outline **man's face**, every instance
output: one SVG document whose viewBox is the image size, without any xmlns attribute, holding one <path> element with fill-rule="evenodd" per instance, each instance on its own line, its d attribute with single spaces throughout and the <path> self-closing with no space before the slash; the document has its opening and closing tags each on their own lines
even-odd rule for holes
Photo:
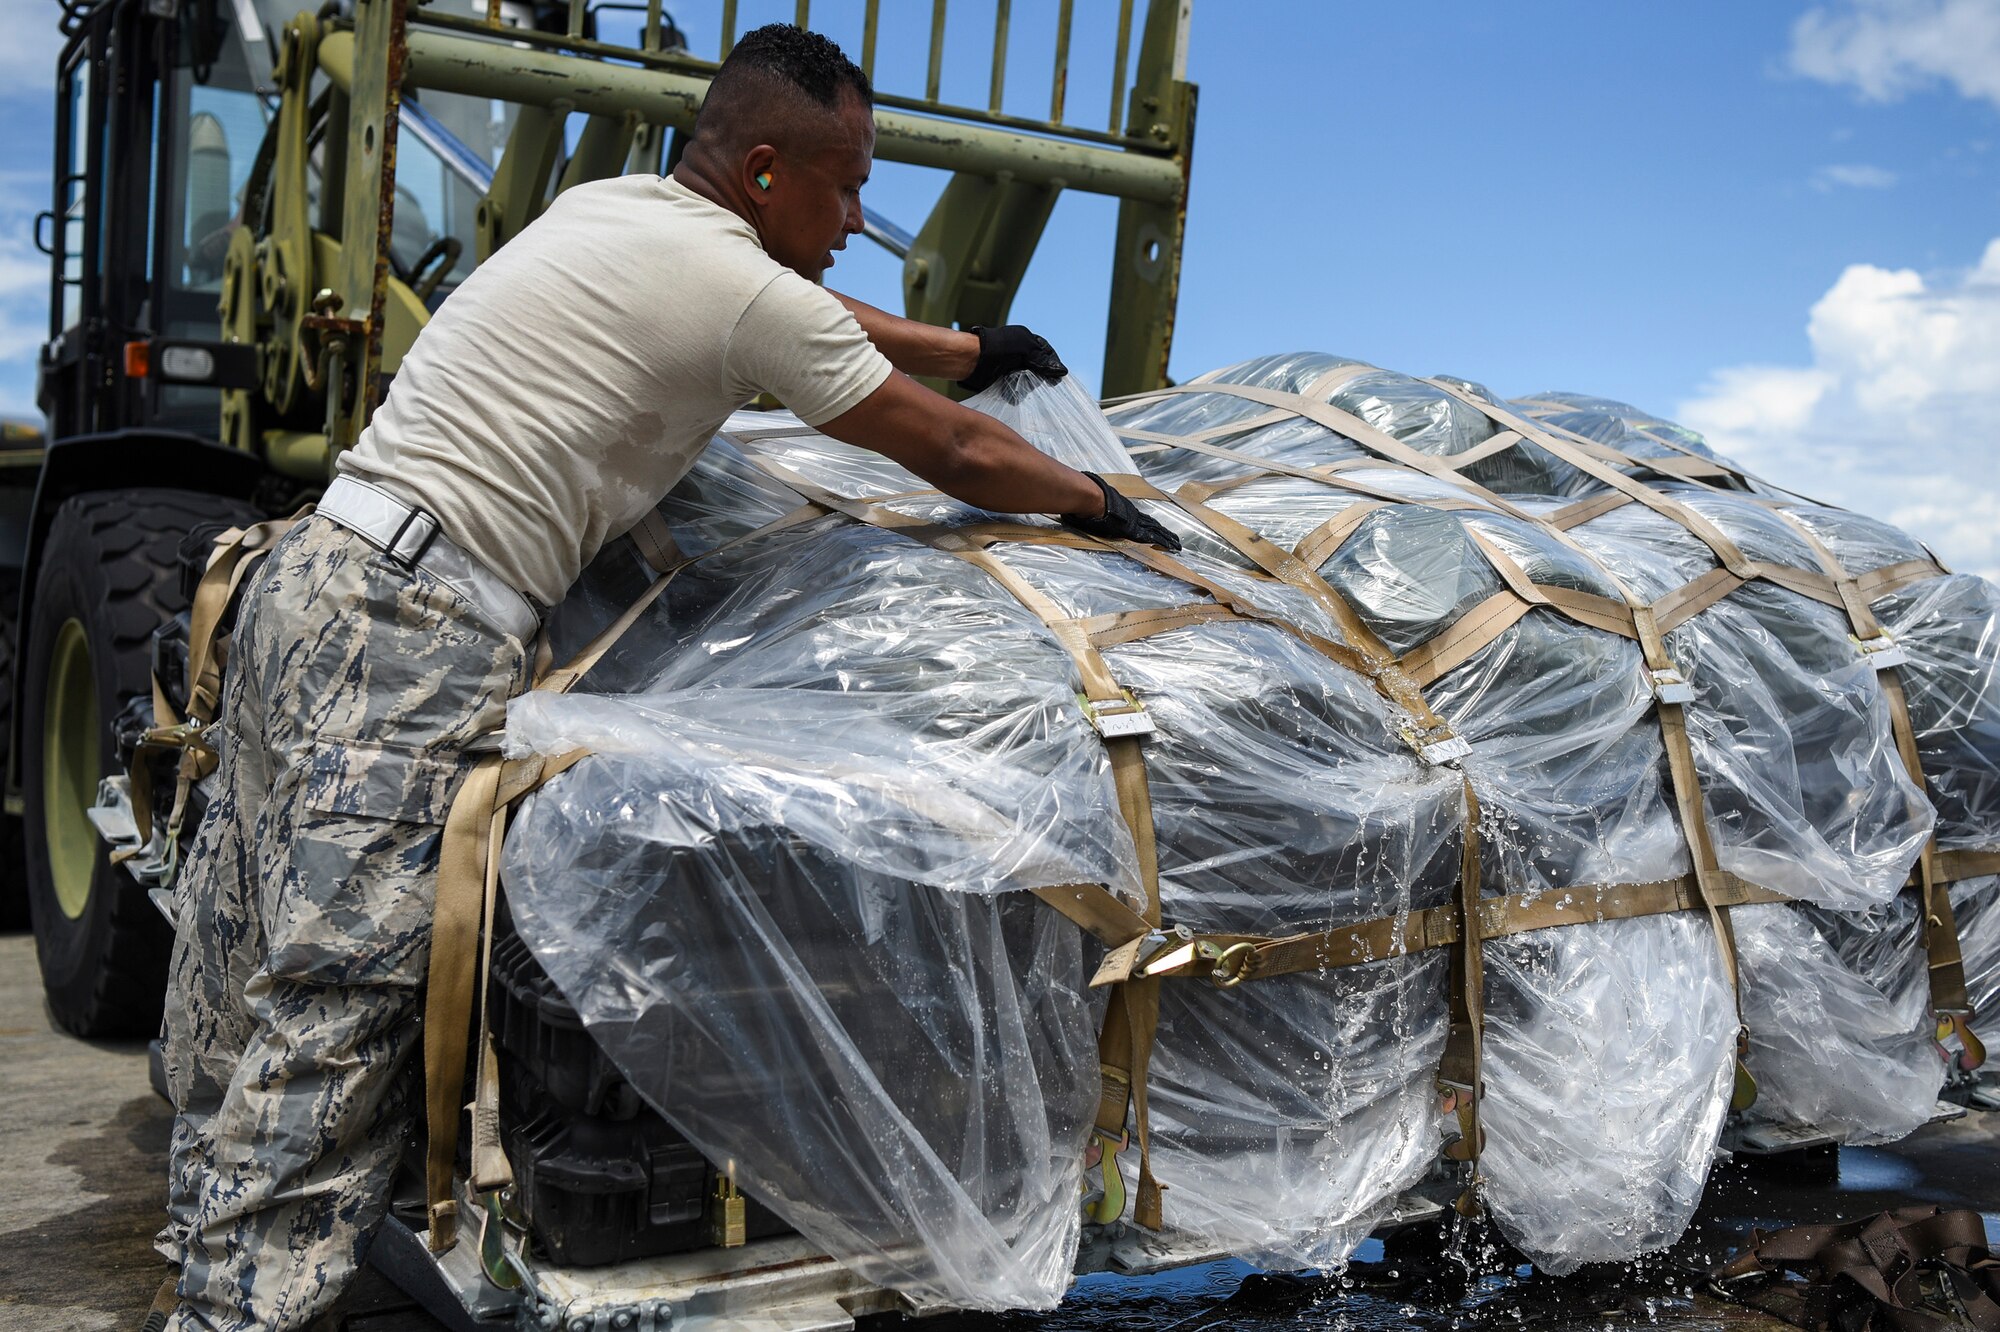
<svg viewBox="0 0 2000 1332">
<path fill-rule="evenodd" d="M 875 134 L 872 113 L 858 96 L 844 95 L 840 111 L 825 120 L 824 135 L 810 149 L 780 154 L 770 169 L 771 186 L 761 202 L 762 241 L 772 257 L 815 283 L 834 262 L 834 253 L 845 248 L 847 238 L 863 230 L 860 191 L 871 173 Z"/>
</svg>

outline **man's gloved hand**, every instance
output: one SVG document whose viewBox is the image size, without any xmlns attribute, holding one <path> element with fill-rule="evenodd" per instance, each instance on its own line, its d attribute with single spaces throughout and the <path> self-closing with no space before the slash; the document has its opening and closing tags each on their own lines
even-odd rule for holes
<svg viewBox="0 0 2000 1332">
<path fill-rule="evenodd" d="M 1046 340 L 1021 324 L 994 327 L 974 326 L 970 331 L 978 337 L 980 350 L 974 370 L 967 378 L 958 381 L 958 386 L 971 393 L 980 392 L 1002 377 L 1017 371 L 1030 370 L 1051 384 L 1067 376 L 1067 368 Z"/>
<path fill-rule="evenodd" d="M 1104 496 L 1105 510 L 1101 516 L 1060 515 L 1064 524 L 1091 536 L 1107 539 L 1123 539 L 1157 546 L 1174 553 L 1183 549 L 1180 540 L 1168 529 L 1138 509 L 1132 501 L 1115 490 L 1097 473 L 1085 471 L 1085 475 L 1097 484 Z"/>
</svg>

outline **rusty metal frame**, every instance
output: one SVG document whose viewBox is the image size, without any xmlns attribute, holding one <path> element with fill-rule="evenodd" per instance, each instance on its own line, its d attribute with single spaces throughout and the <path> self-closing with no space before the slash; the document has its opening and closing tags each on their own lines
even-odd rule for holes
<svg viewBox="0 0 2000 1332">
<path fill-rule="evenodd" d="M 482 261 L 532 220 L 553 191 L 625 170 L 673 131 L 690 129 L 717 63 L 662 46 L 660 0 L 649 0 L 640 46 L 618 46 L 589 37 L 583 0 L 571 0 L 563 33 L 502 27 L 496 3 L 483 19 L 438 13 L 403 0 L 356 0 L 351 18 L 321 23 L 309 56 L 332 89 L 328 160 L 343 178 L 329 183 L 321 222 L 339 233 L 275 237 L 292 275 L 289 310 L 272 334 L 289 346 L 265 352 L 286 383 L 268 396 L 289 404 L 314 389 L 328 396 L 322 434 L 294 424 L 263 443 L 274 466 L 309 479 L 324 476 L 335 454 L 353 443 L 381 395 L 385 366 L 392 367 L 423 318 L 420 303 L 393 277 L 388 260 L 401 96 L 408 90 L 432 90 L 511 102 L 523 111 L 479 209 L 476 253 Z M 1120 199 L 1106 340 L 1104 392 L 1113 396 L 1165 383 L 1186 213 L 1195 101 L 1184 67 L 1191 0 L 1148 0 L 1139 34 L 1138 70 L 1126 94 L 1135 0 L 1118 0 L 1113 100 L 1104 127 L 1065 124 L 1073 0 L 1058 7 L 1050 114 L 1044 121 L 1001 111 L 1012 17 L 1010 0 L 998 0 L 987 107 L 945 104 L 938 95 L 948 0 L 933 0 L 924 98 L 879 94 L 876 107 L 878 159 L 945 169 L 953 175 L 917 237 L 894 237 L 903 254 L 906 308 L 913 318 L 963 326 L 1004 321 L 1055 203 L 1066 188 Z M 590 117 L 583 139 L 552 182 L 570 114 Z M 880 0 L 866 0 L 861 61 L 873 70 Z M 723 0 L 720 58 L 734 43 L 736 4 Z M 314 365 L 299 361 L 309 304 Z M 810 0 L 798 0 L 795 19 L 810 23 Z"/>
</svg>

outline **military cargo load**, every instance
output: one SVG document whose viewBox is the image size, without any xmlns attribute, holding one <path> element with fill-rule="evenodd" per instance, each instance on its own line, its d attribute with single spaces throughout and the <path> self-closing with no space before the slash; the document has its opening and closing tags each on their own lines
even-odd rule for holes
<svg viewBox="0 0 2000 1332">
<path fill-rule="evenodd" d="M 552 621 L 559 656 L 582 656 L 512 707 L 509 750 L 552 774 L 518 808 L 500 860 L 516 956 L 591 1045 L 633 1119 L 660 1119 L 767 1217 L 920 1306 L 1046 1307 L 1062 1297 L 1084 1244 L 1123 1232 L 1284 1268 L 1335 1266 L 1413 1188 L 1492 1215 L 1507 1239 L 1552 1272 L 1666 1245 L 1691 1218 L 1726 1121 L 1811 1124 L 1841 1141 L 1887 1141 L 1928 1120 L 1947 1073 L 1981 1057 L 1971 1003 L 2000 986 L 1999 594 L 1886 525 L 1790 495 L 1715 457 L 1695 436 L 1615 403 L 1555 394 L 1507 405 L 1468 381 L 1413 379 L 1328 356 L 1259 359 L 1100 409 L 1073 386 L 1007 382 L 974 401 L 1069 463 L 1104 473 L 1184 541 L 1178 555 L 967 510 L 878 457 L 830 441 L 781 413 L 739 413 L 650 524 L 608 548 Z"/>
</svg>

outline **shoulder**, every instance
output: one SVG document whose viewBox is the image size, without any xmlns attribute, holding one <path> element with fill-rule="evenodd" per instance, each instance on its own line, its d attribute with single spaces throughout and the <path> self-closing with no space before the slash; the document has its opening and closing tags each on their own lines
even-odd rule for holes
<svg viewBox="0 0 2000 1332">
<path fill-rule="evenodd" d="M 745 312 L 745 318 L 794 326 L 804 331 L 851 325 L 860 330 L 850 311 L 824 288 L 765 256 L 769 271 L 762 278 Z"/>
</svg>

